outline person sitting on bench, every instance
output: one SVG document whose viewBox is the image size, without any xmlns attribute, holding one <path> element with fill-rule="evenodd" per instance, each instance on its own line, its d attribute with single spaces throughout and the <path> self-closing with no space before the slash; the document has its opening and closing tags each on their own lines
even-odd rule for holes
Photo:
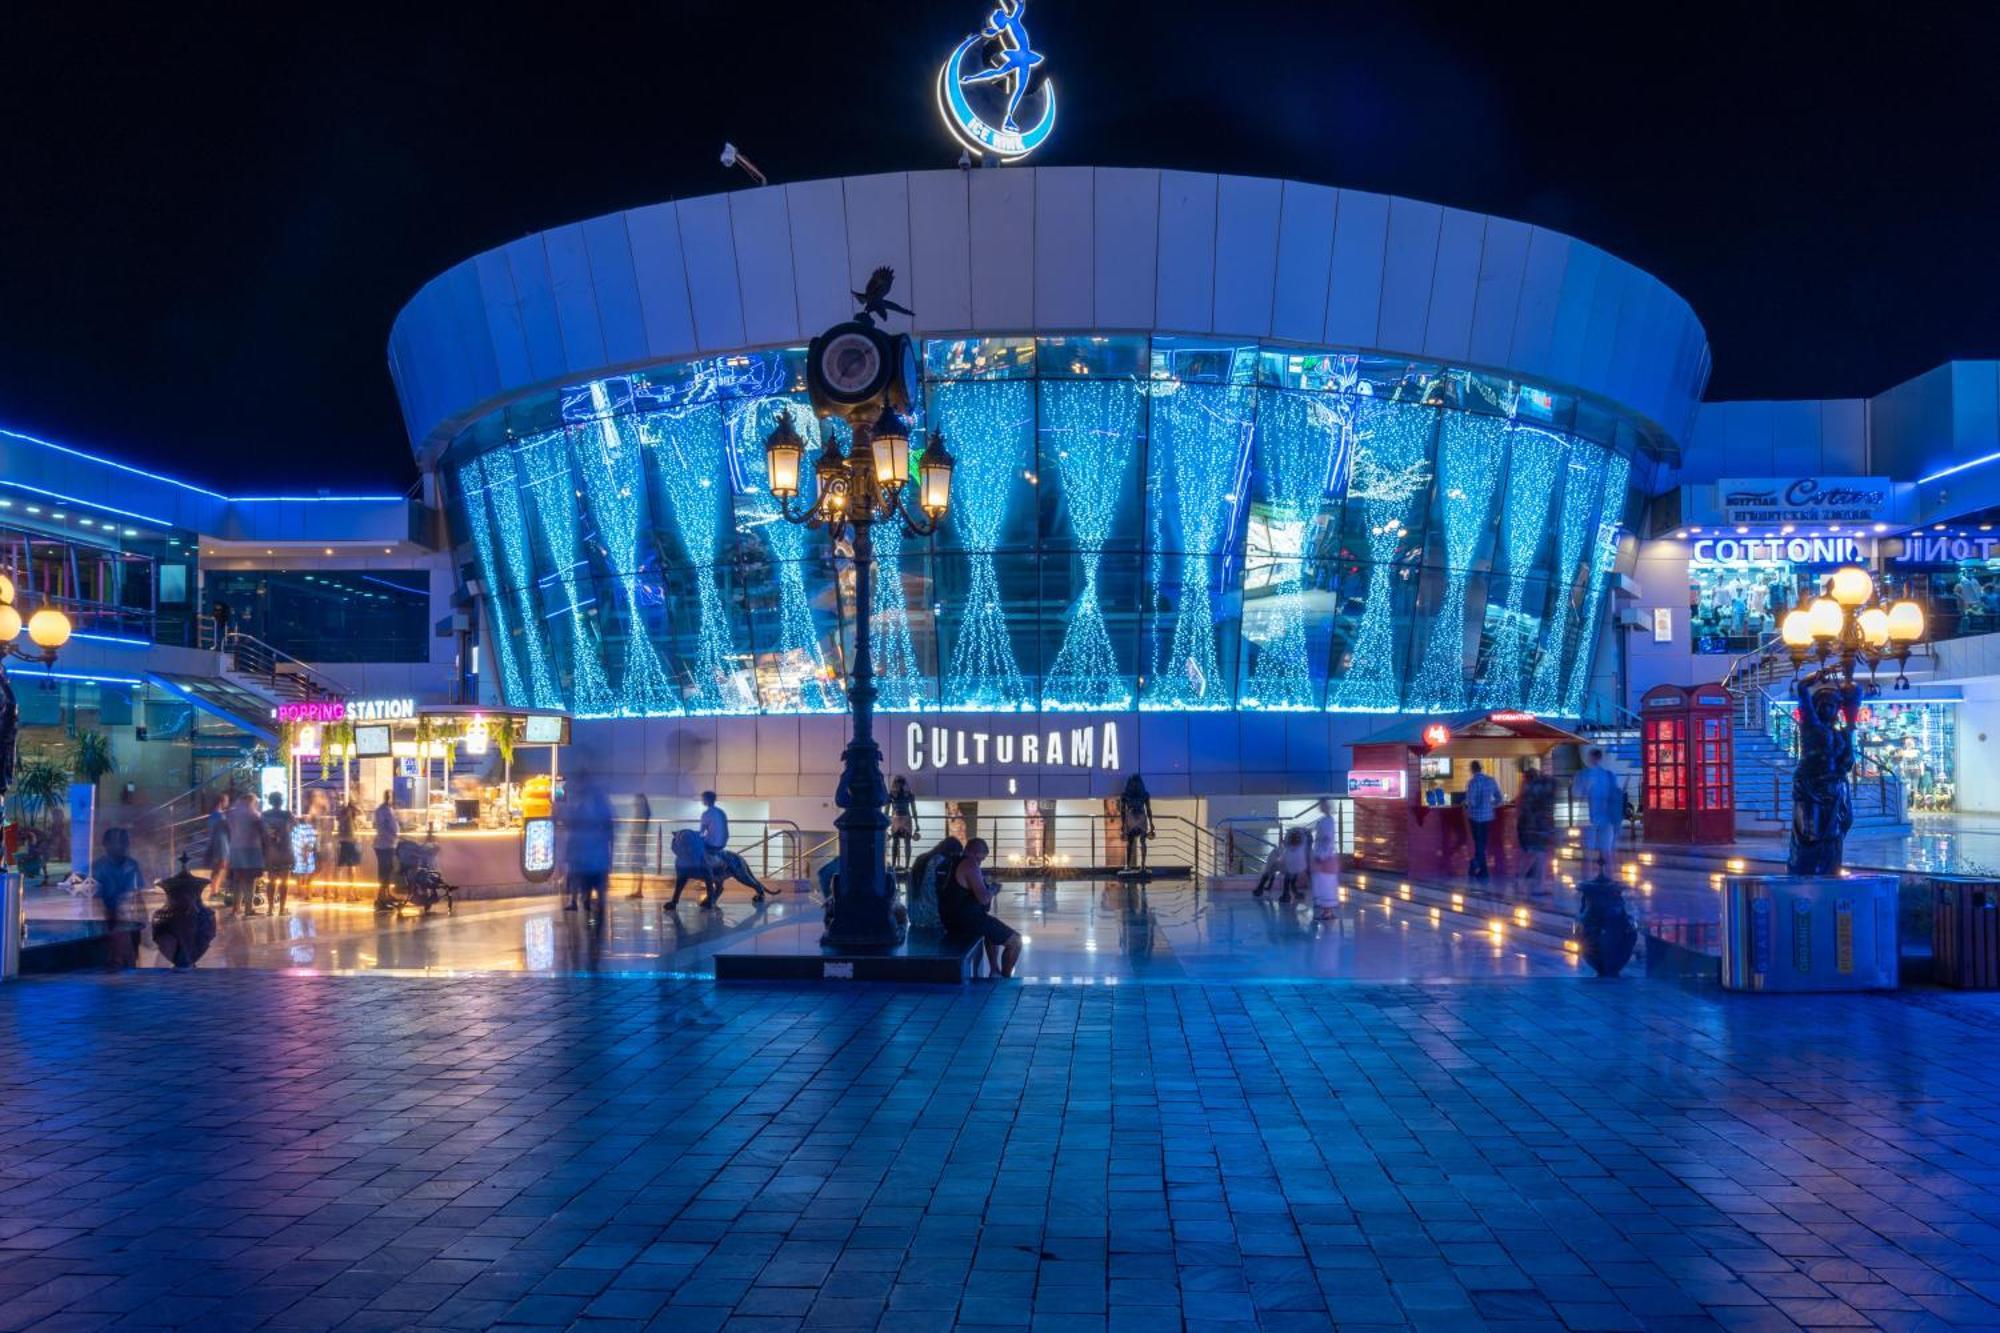
<svg viewBox="0 0 2000 1333">
<path fill-rule="evenodd" d="M 946 929 L 950 933 L 976 936 L 983 940 L 989 964 L 989 975 L 996 978 L 1011 978 L 1022 950 L 1020 934 L 990 913 L 990 905 L 994 895 L 982 872 L 982 865 L 990 849 L 985 840 L 973 837 L 966 845 L 964 855 L 940 892 L 939 911 Z"/>
</svg>

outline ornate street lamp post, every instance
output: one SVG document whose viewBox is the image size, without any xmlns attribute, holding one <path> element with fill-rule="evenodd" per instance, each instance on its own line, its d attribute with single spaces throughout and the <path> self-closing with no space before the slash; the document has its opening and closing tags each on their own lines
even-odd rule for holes
<svg viewBox="0 0 2000 1333">
<path fill-rule="evenodd" d="M 1876 591 L 1869 573 L 1857 566 L 1836 570 L 1828 594 L 1785 614 L 1780 635 L 1793 660 L 1801 753 L 1795 770 L 1789 870 L 1795 875 L 1834 875 L 1841 869 L 1845 837 L 1852 823 L 1851 773 L 1855 759 L 1854 733 L 1863 688 L 1856 678 L 1856 665 L 1867 665 L 1871 683 L 1881 661 L 1895 660 L 1898 670 L 1894 688 L 1909 688 L 1905 668 L 1913 647 L 1924 637 L 1922 607 L 1910 600 L 1870 605 Z M 1810 656 L 1818 661 L 1817 669 L 1800 678 L 1797 673 Z"/>
<path fill-rule="evenodd" d="M 0 574 L 0 799 L 11 787 L 16 765 L 19 726 L 18 705 L 4 666 L 8 658 L 18 658 L 51 666 L 71 636 L 71 625 L 66 615 L 56 608 L 46 606 L 32 613 L 24 627 L 35 649 L 24 649 L 18 642 L 25 623 L 15 605 L 16 588 L 11 578 Z"/>
<path fill-rule="evenodd" d="M 786 521 L 827 531 L 836 544 L 844 532 L 851 537 L 855 578 L 855 632 L 849 694 L 852 728 L 838 788 L 839 878 L 822 944 L 849 952 L 886 951 L 902 943 L 902 933 L 892 914 L 893 881 L 886 868 L 887 791 L 881 769 L 882 753 L 871 732 L 876 692 L 872 659 L 873 571 L 872 530 L 877 523 L 898 524 L 908 536 L 931 536 L 948 510 L 953 462 L 940 435 L 923 450 L 911 502 L 910 423 L 904 414 L 915 394 L 913 353 L 908 337 L 891 337 L 875 327 L 894 274 L 879 268 L 863 294 L 864 311 L 813 340 L 808 359 L 808 384 L 816 416 L 846 418 L 852 430 L 852 450 L 843 457 L 829 430 L 813 467 L 816 490 L 810 504 L 799 510 L 805 444 L 786 410 L 765 442 L 768 483 Z"/>
</svg>

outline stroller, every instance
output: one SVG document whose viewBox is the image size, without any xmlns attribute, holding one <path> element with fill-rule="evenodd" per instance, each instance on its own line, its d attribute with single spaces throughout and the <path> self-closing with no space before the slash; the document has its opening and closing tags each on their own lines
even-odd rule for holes
<svg viewBox="0 0 2000 1333">
<path fill-rule="evenodd" d="M 435 867 L 438 849 L 435 843 L 421 843 L 403 838 L 396 847 L 397 888 L 405 903 L 418 907 L 424 916 L 428 916 L 440 900 L 444 903 L 448 915 L 455 914 L 455 894 L 457 886 L 445 880 Z"/>
</svg>

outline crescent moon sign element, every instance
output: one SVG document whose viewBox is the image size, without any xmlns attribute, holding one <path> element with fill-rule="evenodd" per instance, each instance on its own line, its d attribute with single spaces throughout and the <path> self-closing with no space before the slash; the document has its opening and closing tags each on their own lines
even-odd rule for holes
<svg viewBox="0 0 2000 1333">
<path fill-rule="evenodd" d="M 1043 96 L 1042 114 L 1034 124 L 1013 132 L 989 124 L 973 109 L 961 86 L 962 65 L 967 55 L 984 39 L 976 34 L 965 39 L 944 62 L 938 75 L 937 96 L 940 114 L 953 135 L 969 150 L 1007 160 L 1021 159 L 1042 145 L 1052 133 L 1056 118 L 1056 93 L 1052 80 L 1044 79 L 1040 86 Z"/>
</svg>

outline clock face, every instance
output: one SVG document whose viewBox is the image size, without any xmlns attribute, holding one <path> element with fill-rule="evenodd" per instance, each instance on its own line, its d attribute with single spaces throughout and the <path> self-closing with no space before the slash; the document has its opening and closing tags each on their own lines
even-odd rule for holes
<svg viewBox="0 0 2000 1333">
<path fill-rule="evenodd" d="M 866 397 L 875 391 L 883 372 L 883 360 L 881 350 L 874 339 L 859 331 L 847 331 L 832 337 L 821 350 L 820 370 L 828 389 L 836 395 L 854 398 Z"/>
</svg>

